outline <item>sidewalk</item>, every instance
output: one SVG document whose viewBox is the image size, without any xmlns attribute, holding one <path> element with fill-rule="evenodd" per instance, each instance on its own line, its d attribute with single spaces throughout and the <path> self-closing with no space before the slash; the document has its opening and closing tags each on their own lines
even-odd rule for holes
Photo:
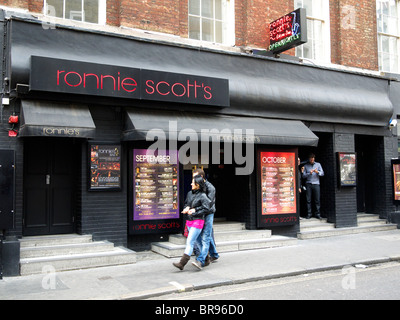
<svg viewBox="0 0 400 320">
<path fill-rule="evenodd" d="M 35 300 L 58 299 L 69 300 L 92 299 L 144 299 L 150 297 L 158 297 L 162 300 L 162 295 L 175 292 L 192 290 L 273 278 L 340 268 L 347 265 L 379 263 L 393 261 L 400 261 L 400 229 L 389 231 L 357 234 L 310 240 L 299 240 L 295 246 L 226 253 L 222 253 L 219 261 L 198 272 L 189 262 L 183 271 L 174 268 L 171 263 L 179 259 L 169 259 L 165 258 L 154 260 L 142 261 L 135 264 L 82 270 L 17 277 L 10 277 L 0 280 L 0 300 L 24 299 Z"/>
</svg>

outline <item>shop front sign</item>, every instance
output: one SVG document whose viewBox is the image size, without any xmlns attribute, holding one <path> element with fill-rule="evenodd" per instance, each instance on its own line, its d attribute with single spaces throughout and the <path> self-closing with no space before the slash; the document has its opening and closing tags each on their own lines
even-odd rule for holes
<svg viewBox="0 0 400 320">
<path fill-rule="evenodd" d="M 229 106 L 229 84 L 227 79 L 213 78 L 187 74 L 182 74 L 110 65 L 97 64 L 84 62 L 31 56 L 30 90 L 83 95 L 160 101 L 167 102 L 183 103 L 225 107 Z"/>
</svg>

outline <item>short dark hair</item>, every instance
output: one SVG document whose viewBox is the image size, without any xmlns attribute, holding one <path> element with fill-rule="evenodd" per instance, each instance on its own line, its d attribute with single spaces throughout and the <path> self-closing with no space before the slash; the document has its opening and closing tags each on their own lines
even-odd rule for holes
<svg viewBox="0 0 400 320">
<path fill-rule="evenodd" d="M 195 184 L 199 185 L 200 189 L 200 191 L 205 192 L 206 192 L 206 187 L 205 182 L 203 177 L 199 174 L 200 175 L 196 175 L 193 179 Z"/>
<path fill-rule="evenodd" d="M 315 158 L 315 154 L 314 153 L 310 153 L 308 157 L 310 159 L 311 158 Z"/>
<path fill-rule="evenodd" d="M 193 174 L 196 174 L 200 176 L 204 179 L 205 179 L 205 174 L 204 170 L 203 170 L 199 168 L 197 170 L 196 168 L 193 172 Z"/>
</svg>

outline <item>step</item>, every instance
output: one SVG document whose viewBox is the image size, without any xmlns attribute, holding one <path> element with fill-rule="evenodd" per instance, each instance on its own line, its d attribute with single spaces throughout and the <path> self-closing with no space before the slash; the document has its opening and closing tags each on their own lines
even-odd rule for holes
<svg viewBox="0 0 400 320">
<path fill-rule="evenodd" d="M 214 231 L 214 238 L 217 243 L 229 241 L 234 240 L 243 240 L 262 239 L 271 237 L 271 230 L 242 230 L 238 231 L 228 231 L 222 232 Z M 169 242 L 176 244 L 186 244 L 186 239 L 183 235 L 179 234 L 169 235 Z"/>
<path fill-rule="evenodd" d="M 362 226 L 377 225 L 383 225 L 387 224 L 387 221 L 385 219 L 381 219 L 377 218 L 379 219 L 372 219 L 362 220 L 358 220 L 358 226 Z"/>
<path fill-rule="evenodd" d="M 63 271 L 81 269 L 124 264 L 136 263 L 136 254 L 135 252 L 123 247 L 114 247 L 113 249 L 105 252 L 96 252 L 66 255 L 61 255 L 45 257 L 26 258 L 20 259 L 20 274 L 25 275 L 42 273 L 43 268 L 50 266 L 53 271 Z"/>
<path fill-rule="evenodd" d="M 92 235 L 85 235 L 69 234 L 64 235 L 58 235 L 36 236 L 32 236 L 24 237 L 19 240 L 21 248 L 30 247 L 56 245 L 70 244 L 77 243 L 85 243 L 92 242 Z"/>
<path fill-rule="evenodd" d="M 304 240 L 307 239 L 311 239 L 328 237 L 352 234 L 372 232 L 385 231 L 397 229 L 397 224 L 384 224 L 382 225 L 361 226 L 355 227 L 339 228 L 329 229 L 318 231 L 307 231 L 298 233 L 298 239 Z"/>
<path fill-rule="evenodd" d="M 27 246 L 22 247 L 20 251 L 20 255 L 21 259 L 28 258 L 42 257 L 62 255 L 69 255 L 83 253 L 98 252 L 102 252 L 112 250 L 114 247 L 113 243 L 106 241 L 97 241 L 95 242 L 90 242 L 62 244 L 40 246 L 26 247 Z"/>
<path fill-rule="evenodd" d="M 374 220 L 379 219 L 379 215 L 377 214 L 370 214 L 362 213 L 358 213 L 357 215 L 357 219 L 358 221 L 363 220 Z"/>
<path fill-rule="evenodd" d="M 318 231 L 330 229 L 334 229 L 335 228 L 334 224 L 330 223 L 327 222 L 327 219 L 318 219 L 312 218 L 310 219 L 302 219 L 300 222 L 300 228 L 301 232 L 306 231 Z"/>
<path fill-rule="evenodd" d="M 267 238 L 263 238 L 246 240 L 235 240 L 220 242 L 216 241 L 218 253 L 227 252 L 237 251 L 269 248 L 285 246 L 293 245 L 297 245 L 297 238 L 293 238 L 281 236 L 272 236 Z M 169 258 L 182 256 L 185 248 L 185 244 L 177 244 L 169 242 L 158 242 L 152 244 L 152 251 L 156 252 L 160 254 Z"/>
<path fill-rule="evenodd" d="M 244 230 L 246 229 L 245 224 L 246 223 L 236 222 L 225 221 L 223 222 L 215 222 L 213 223 L 213 227 L 214 233 L 216 232 L 220 232 L 237 231 Z"/>
</svg>

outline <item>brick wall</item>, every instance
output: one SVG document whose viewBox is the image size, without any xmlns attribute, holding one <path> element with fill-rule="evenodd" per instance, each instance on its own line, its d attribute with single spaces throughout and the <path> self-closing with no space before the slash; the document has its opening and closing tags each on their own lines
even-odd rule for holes
<svg viewBox="0 0 400 320">
<path fill-rule="evenodd" d="M 287 13 L 293 10 L 294 1 L 290 0 L 271 1 L 257 0 L 236 0 L 235 5 L 236 42 L 236 46 L 247 46 L 259 48 L 267 48 L 269 45 L 269 22 L 273 21 Z"/>
<path fill-rule="evenodd" d="M 146 0 L 133 2 L 130 0 L 120 0 L 120 22 L 121 26 L 124 26 L 146 30 L 150 30 L 160 32 L 177 35 L 187 36 L 187 13 L 188 9 L 187 5 L 187 1 L 183 0 L 174 1 L 164 0 Z"/>
<path fill-rule="evenodd" d="M 377 32 L 376 1 L 340 0 L 330 1 L 331 41 L 331 55 L 332 63 L 340 64 L 347 66 L 363 68 L 373 70 L 378 70 Z"/>
<path fill-rule="evenodd" d="M 376 3 L 372 0 L 330 0 L 330 9 L 331 53 L 331 63 L 374 70 L 378 70 L 377 33 L 376 20 Z M 171 1 L 167 0 L 144 0 L 140 1 L 122 0 L 109 0 L 107 4 L 107 24 L 113 26 L 122 26 L 165 33 L 186 38 L 188 37 L 188 0 Z M 235 0 L 235 36 L 236 46 L 245 46 L 257 48 L 269 48 L 269 23 L 294 9 L 294 0 Z M 43 0 L 0 0 L 0 5 L 18 8 L 25 8 L 32 12 L 43 12 Z M 294 55 L 295 49 L 286 52 L 286 54 Z"/>
</svg>

